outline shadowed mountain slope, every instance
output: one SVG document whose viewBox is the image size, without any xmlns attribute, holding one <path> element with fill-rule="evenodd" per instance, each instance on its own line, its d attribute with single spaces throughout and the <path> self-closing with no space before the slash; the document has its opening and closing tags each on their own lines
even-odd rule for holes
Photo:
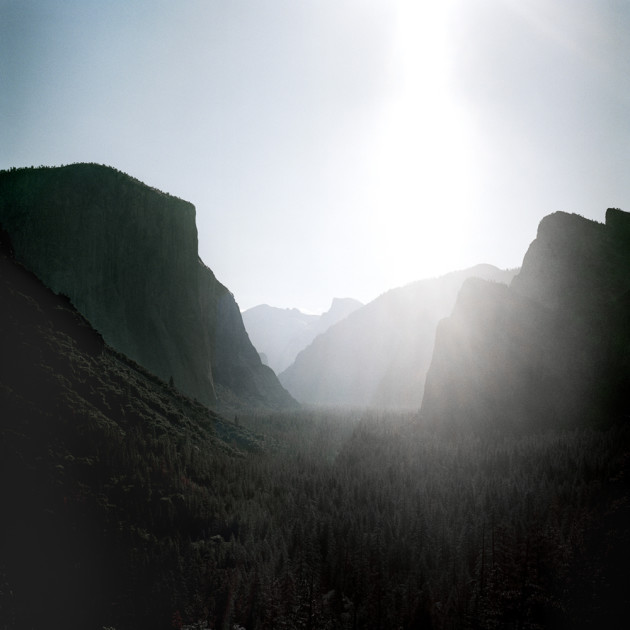
<svg viewBox="0 0 630 630">
<path fill-rule="evenodd" d="M 391 290 L 365 306 L 359 309 L 315 339 L 312 344 L 300 353 L 293 364 L 279 376 L 281 382 L 298 401 L 313 404 L 355 406 L 373 406 L 385 408 L 417 408 L 421 404 L 426 373 L 430 363 L 437 323 L 451 312 L 459 289 L 466 278 L 477 276 L 500 282 L 510 282 L 515 271 L 502 271 L 490 265 L 480 265 L 467 270 L 455 272 L 439 278 L 424 280 Z"/>
<path fill-rule="evenodd" d="M 349 298 L 334 298 L 330 309 L 321 315 L 306 314 L 296 309 L 284 309 L 263 305 L 256 306 L 243 312 L 243 321 L 251 341 L 269 366 L 278 374 L 291 365 L 299 352 L 305 348 L 320 334 L 362 306 L 359 301 Z"/>
<path fill-rule="evenodd" d="M 34 275 L 5 255 L 7 240 L 3 238 L 5 253 L 0 253 L 0 340 L 0 445 L 2 513 L 0 520 L 0 614 L 2 628 L 48 628 L 155 627 L 155 618 L 168 618 L 181 603 L 187 587 L 201 588 L 199 579 L 171 565 L 174 550 L 202 537 L 206 531 L 229 536 L 229 529 L 217 522 L 217 469 L 248 451 L 262 448 L 260 438 L 222 419 L 202 405 L 187 398 L 108 345 L 67 300 L 46 288 Z"/>
<path fill-rule="evenodd" d="M 91 164 L 79 164 L 60 168 L 16 169 L 0 172 L 0 225 L 8 232 L 17 258 L 56 293 L 67 295 L 103 337 L 106 342 L 166 381 L 172 378 L 177 389 L 209 405 L 245 404 L 282 407 L 293 403 L 270 369 L 262 365 L 247 336 L 234 298 L 198 257 L 194 205 L 151 188 L 115 169 Z"/>
<path fill-rule="evenodd" d="M 628 413 L 628 394 L 630 383 L 630 215 L 610 208 L 604 225 L 565 213 L 556 213 L 541 220 L 537 235 L 524 258 L 521 270 L 509 287 L 499 287 L 480 281 L 468 281 L 462 288 L 452 315 L 439 324 L 432 364 L 427 376 L 422 415 L 437 422 L 470 423 L 525 427 L 538 424 L 589 422 L 608 423 Z"/>
</svg>

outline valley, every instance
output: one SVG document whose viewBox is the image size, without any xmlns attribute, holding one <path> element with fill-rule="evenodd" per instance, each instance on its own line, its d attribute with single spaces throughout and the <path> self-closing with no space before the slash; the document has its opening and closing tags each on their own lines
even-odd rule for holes
<svg viewBox="0 0 630 630">
<path fill-rule="evenodd" d="M 630 218 L 619 209 L 609 209 L 603 225 L 564 212 L 545 217 L 518 273 L 484 266 L 391 290 L 370 304 L 352 307 L 296 355 L 294 366 L 312 364 L 299 378 L 312 397 L 302 401 L 285 379 L 263 364 L 246 331 L 233 295 L 198 258 L 193 207 L 105 166 L 77 165 L 60 169 L 20 169 L 0 172 L 0 445 L 2 509 L 0 547 L 0 628 L 109 629 L 366 629 L 625 628 L 630 611 L 624 574 L 630 562 L 630 310 Z"/>
</svg>

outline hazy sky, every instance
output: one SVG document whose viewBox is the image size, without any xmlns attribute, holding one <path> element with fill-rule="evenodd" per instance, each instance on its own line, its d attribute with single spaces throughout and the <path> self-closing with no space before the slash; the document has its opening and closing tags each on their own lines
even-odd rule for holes
<svg viewBox="0 0 630 630">
<path fill-rule="evenodd" d="M 149 184 L 196 204 L 201 258 L 232 291 L 242 309 L 261 303 L 324 311 L 334 296 L 370 300 L 391 287 L 482 262 L 508 268 L 519 265 L 542 216 L 561 209 L 603 221 L 606 207 L 630 208 L 630 3 L 626 0 L 469 0 L 424 2 L 420 0 L 0 0 L 0 168 L 85 161 L 109 164 Z"/>
</svg>

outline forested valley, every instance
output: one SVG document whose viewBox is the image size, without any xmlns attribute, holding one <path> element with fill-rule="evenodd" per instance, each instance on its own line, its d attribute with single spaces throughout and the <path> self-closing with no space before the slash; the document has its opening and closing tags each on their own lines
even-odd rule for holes
<svg viewBox="0 0 630 630">
<path fill-rule="evenodd" d="M 627 427 L 554 429 L 523 435 L 483 435 L 467 429 L 454 433 L 420 425 L 412 414 L 303 412 L 234 417 L 234 438 L 239 449 L 217 448 L 216 435 L 181 427 L 118 425 L 127 433 L 123 443 L 111 437 L 112 426 L 94 420 L 83 425 L 80 442 L 64 445 L 58 433 L 40 453 L 23 431 L 10 464 L 13 471 L 8 509 L 20 511 L 20 521 L 5 550 L 0 586 L 5 627 L 21 627 L 24 619 L 38 627 L 178 628 L 187 626 L 217 628 L 623 628 L 627 613 L 625 569 L 628 565 L 628 431 Z M 257 433 L 248 443 L 246 425 Z M 36 464 L 24 464 L 28 454 Z"/>
<path fill-rule="evenodd" d="M 219 608 L 246 627 L 376 628 L 615 627 L 627 616 L 623 569 L 627 560 L 627 429 L 616 428 L 602 431 L 583 429 L 548 431 L 526 436 L 481 435 L 466 431 L 453 434 L 418 425 L 414 416 L 344 416 L 315 414 L 296 418 L 270 417 L 265 421 L 295 440 L 287 451 L 250 457 L 223 489 L 230 505 L 241 506 L 226 548 L 213 549 L 211 565 L 222 566 L 223 576 L 209 591 L 225 594 Z M 211 620 L 219 627 L 221 618 Z"/>
</svg>

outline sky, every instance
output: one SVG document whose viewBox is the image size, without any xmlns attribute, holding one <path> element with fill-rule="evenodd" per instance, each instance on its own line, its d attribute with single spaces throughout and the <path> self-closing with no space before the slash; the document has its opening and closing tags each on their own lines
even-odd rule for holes
<svg viewBox="0 0 630 630">
<path fill-rule="evenodd" d="M 335 297 L 353 297 L 366 303 L 392 287 L 486 262 L 506 269 L 519 266 L 541 218 L 560 209 L 603 222 L 606 207 L 630 208 L 630 2 L 624 0 L 83 0 L 0 0 L 0 168 L 94 162 L 113 166 L 152 186 L 191 202 L 196 206 L 200 257 L 234 294 L 242 311 L 262 303 L 322 313 Z"/>
</svg>

